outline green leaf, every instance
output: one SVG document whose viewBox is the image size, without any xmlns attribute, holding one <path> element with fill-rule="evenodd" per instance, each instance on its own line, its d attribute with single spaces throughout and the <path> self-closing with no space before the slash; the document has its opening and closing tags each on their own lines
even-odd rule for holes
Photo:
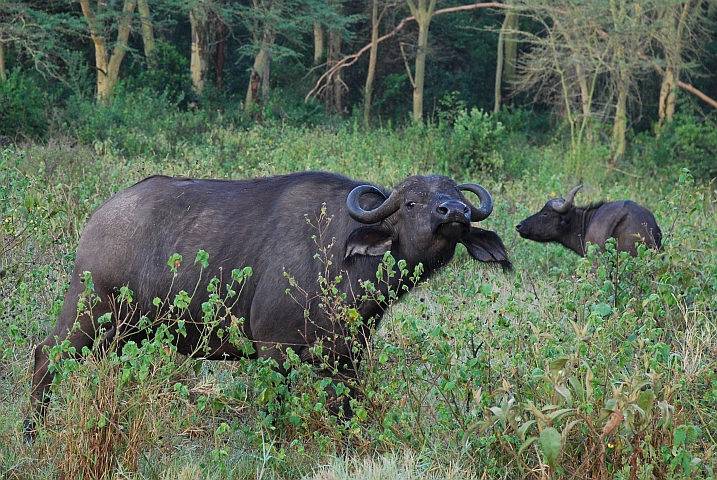
<svg viewBox="0 0 717 480">
<path fill-rule="evenodd" d="M 687 440 L 687 428 L 685 425 L 681 425 L 676 427 L 673 433 L 673 444 L 672 453 L 675 457 L 677 455 L 681 446 L 686 444 Z"/>
<path fill-rule="evenodd" d="M 582 402 L 586 401 L 585 391 L 579 379 L 575 376 L 570 376 L 568 381 L 575 391 L 579 400 Z"/>
<path fill-rule="evenodd" d="M 175 253 L 170 256 L 170 257 L 167 263 L 170 267 L 173 272 L 176 272 L 181 263 L 182 259 L 182 255 L 178 254 L 179 253 Z"/>
<path fill-rule="evenodd" d="M 525 439 L 525 434 L 528 429 L 529 428 L 533 425 L 537 423 L 537 421 L 535 420 L 529 420 L 522 424 L 518 430 L 518 434 L 520 439 L 523 440 Z"/>
<path fill-rule="evenodd" d="M 646 415 L 649 415 L 652 410 L 654 403 L 655 399 L 655 395 L 653 389 L 648 389 L 641 392 L 638 400 L 637 405 L 644 411 Z"/>
<path fill-rule="evenodd" d="M 561 357 L 550 362 L 549 369 L 551 376 L 556 377 L 566 364 L 570 358 L 566 357 Z"/>
<path fill-rule="evenodd" d="M 572 407 L 573 401 L 572 396 L 569 389 L 568 388 L 564 386 L 556 385 L 554 388 L 565 400 L 568 405 L 568 406 Z"/>
<path fill-rule="evenodd" d="M 663 422 L 662 427 L 663 430 L 668 430 L 672 424 L 674 416 L 674 406 L 670 405 L 667 401 L 659 401 L 658 406 L 662 413 Z"/>
<path fill-rule="evenodd" d="M 562 409 L 554 411 L 547 415 L 551 422 L 555 422 L 560 420 L 566 416 L 573 415 L 576 413 L 576 409 L 572 408 L 565 408 L 567 409 Z"/>
<path fill-rule="evenodd" d="M 540 434 L 540 444 L 542 449 L 551 468 L 555 468 L 555 463 L 561 452 L 562 446 L 562 441 L 560 433 L 554 427 L 550 427 L 543 430 Z"/>
<path fill-rule="evenodd" d="M 592 311 L 601 317 L 607 316 L 611 314 L 613 311 L 612 307 L 610 307 L 610 305 L 604 303 L 600 303 L 598 304 L 593 306 Z"/>
<path fill-rule="evenodd" d="M 587 401 L 591 399 L 593 391 L 592 382 L 594 375 L 591 369 L 588 366 L 585 378 L 585 388 L 586 396 L 585 400 Z"/>
<path fill-rule="evenodd" d="M 205 251 L 201 249 L 198 252 L 194 263 L 201 263 L 201 264 L 203 268 L 207 268 L 208 264 L 209 254 Z"/>
<path fill-rule="evenodd" d="M 524 450 L 537 441 L 539 439 L 536 437 L 532 436 L 530 437 L 529 437 L 523 442 L 519 448 L 518 452 L 518 456 L 520 456 Z"/>
</svg>

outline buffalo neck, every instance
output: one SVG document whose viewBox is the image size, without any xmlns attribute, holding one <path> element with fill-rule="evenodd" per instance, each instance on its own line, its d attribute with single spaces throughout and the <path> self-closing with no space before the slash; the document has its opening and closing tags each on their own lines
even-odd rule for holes
<svg viewBox="0 0 717 480">
<path fill-rule="evenodd" d="M 572 250 L 582 256 L 586 256 L 586 243 L 585 238 L 588 227 L 599 207 L 590 207 L 572 207 L 570 211 L 570 219 L 567 225 L 566 235 L 563 235 L 560 243 L 567 248 Z"/>
</svg>

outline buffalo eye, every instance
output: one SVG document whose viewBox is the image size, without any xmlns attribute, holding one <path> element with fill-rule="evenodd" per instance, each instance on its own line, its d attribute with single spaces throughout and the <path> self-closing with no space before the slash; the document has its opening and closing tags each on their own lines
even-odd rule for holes
<svg viewBox="0 0 717 480">
<path fill-rule="evenodd" d="M 416 202 L 410 201 L 408 201 L 405 205 L 407 209 L 412 209 L 416 204 Z"/>
</svg>

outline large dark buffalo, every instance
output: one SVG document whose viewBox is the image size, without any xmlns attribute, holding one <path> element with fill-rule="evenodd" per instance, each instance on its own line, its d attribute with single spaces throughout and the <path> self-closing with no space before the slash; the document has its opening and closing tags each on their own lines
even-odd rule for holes
<svg viewBox="0 0 717 480">
<path fill-rule="evenodd" d="M 582 186 L 581 184 L 571 190 L 566 199 L 558 198 L 548 201 L 540 211 L 517 224 L 516 229 L 521 237 L 540 242 L 557 242 L 585 257 L 587 241 L 603 249 L 608 238 L 615 238 L 617 250 L 630 252 L 631 255 L 636 256 L 638 243 L 644 243 L 650 248 L 660 250 L 662 234 L 652 213 L 644 207 L 629 200 L 595 204 L 584 207 L 574 207 L 573 203 L 575 195 Z"/>
<path fill-rule="evenodd" d="M 195 293 L 184 316 L 187 336 L 175 335 L 178 352 L 210 359 L 237 359 L 243 350 L 213 332 L 230 327 L 226 324 L 208 326 L 202 315 L 202 303 L 208 301 L 207 285 L 214 276 L 226 286 L 232 271 L 249 265 L 253 270 L 230 314 L 244 319 L 241 328 L 254 347 L 253 357 L 274 358 L 282 368 L 285 347 L 291 347 L 304 362 L 321 363 L 311 348 L 322 342 L 323 352 L 341 363 L 339 378 L 356 376 L 348 335 L 320 305 L 319 275 L 330 280 L 342 275 L 338 290 L 365 320 L 380 320 L 386 305 L 370 299 L 362 301 L 361 281 L 374 281 L 385 252 L 389 251 L 397 261 L 405 260 L 409 272 L 422 263 L 424 279 L 446 264 L 453 256 L 458 243 L 462 243 L 476 260 L 511 267 L 499 235 L 471 225 L 487 218 L 494 208 L 490 194 L 478 184 L 460 184 L 444 176 L 411 176 L 389 191 L 331 173 L 306 172 L 252 180 L 205 180 L 152 176 L 116 194 L 94 212 L 81 235 L 68 293 L 54 329 L 36 348 L 30 407 L 41 419 L 54 374 L 49 369 L 48 349 L 67 339 L 77 352 L 94 345 L 102 331 L 95 320 L 109 311 L 114 317 L 99 344 L 108 344 L 112 339 L 143 338 L 137 327 L 139 317 L 166 319 L 166 308 L 154 306 L 153 299 L 173 298 L 182 290 Z M 100 299 L 89 314 L 78 310 L 78 300 L 85 290 L 84 272 L 91 272 L 95 295 Z M 306 292 L 306 305 L 287 293 L 290 284 L 284 273 Z M 120 287 L 128 287 L 134 294 L 131 310 L 121 308 Z M 388 283 L 400 297 L 410 282 L 395 275 Z M 209 267 L 203 270 L 192 262 L 200 249 L 209 253 Z M 176 252 L 185 258 L 174 279 L 168 261 Z M 317 241 L 329 246 L 330 263 L 315 257 L 321 248 Z M 208 348 L 195 353 L 202 337 L 209 334 Z M 461 191 L 476 194 L 480 202 L 475 207 Z M 26 432 L 31 440 L 35 426 L 28 418 Z M 318 226 L 323 206 L 326 213 L 324 224 Z"/>
</svg>

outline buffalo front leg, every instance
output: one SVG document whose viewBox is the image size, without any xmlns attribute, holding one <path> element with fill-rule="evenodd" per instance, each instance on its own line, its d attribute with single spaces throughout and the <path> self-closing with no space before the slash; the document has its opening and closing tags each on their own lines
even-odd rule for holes
<svg viewBox="0 0 717 480">
<path fill-rule="evenodd" d="M 57 353 L 57 360 L 80 356 L 85 347 L 91 348 L 94 343 L 99 328 L 95 319 L 106 312 L 95 308 L 92 316 L 86 313 L 79 316 L 76 313 L 76 305 L 68 306 L 70 302 L 66 300 L 55 327 L 48 337 L 36 346 L 34 352 L 34 360 L 29 413 L 24 422 L 23 432 L 26 443 L 30 444 L 34 442 L 37 434 L 38 424 L 44 420 L 50 396 L 50 388 L 56 375 L 51 369 L 51 363 L 50 354 L 52 349 L 66 341 L 69 348 Z M 111 328 L 105 335 L 106 339 L 113 337 L 115 329 Z"/>
</svg>

